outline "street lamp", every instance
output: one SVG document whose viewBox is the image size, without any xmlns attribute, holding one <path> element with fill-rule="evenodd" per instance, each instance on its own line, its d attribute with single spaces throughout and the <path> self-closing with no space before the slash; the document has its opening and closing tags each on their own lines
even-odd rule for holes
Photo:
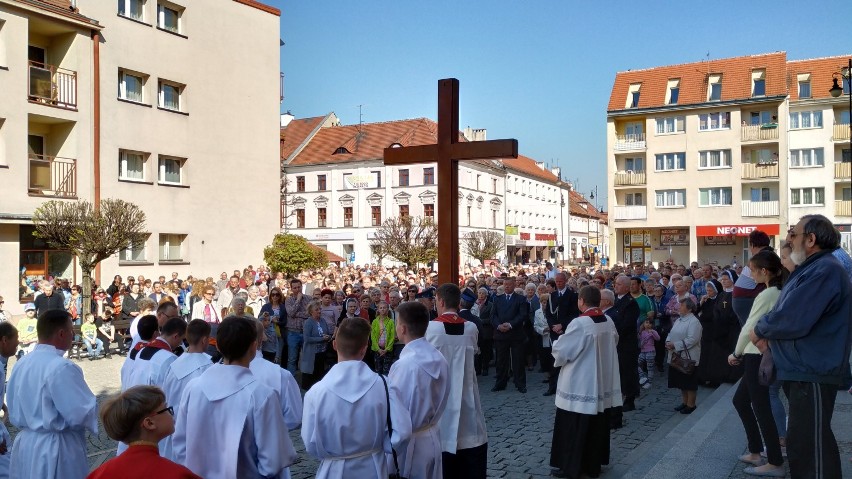
<svg viewBox="0 0 852 479">
<path fill-rule="evenodd" d="M 560 234 L 561 250 L 562 256 L 560 264 L 564 264 L 565 251 L 564 234 L 564 215 L 565 201 L 562 189 L 563 182 L 559 179 L 557 182 L 557 187 L 559 188 L 560 196 Z M 570 224 L 569 226 L 569 242 L 570 240 Z M 570 194 L 569 196 L 569 206 L 570 204 Z M 569 223 L 570 221 L 570 212 L 569 214 Z"/>
<path fill-rule="evenodd" d="M 852 154 L 852 57 L 848 61 L 848 66 L 843 68 L 838 72 L 832 73 L 833 85 L 829 91 L 830 95 L 835 98 L 839 97 L 843 94 L 844 88 L 838 84 L 838 76 L 840 76 L 841 80 L 847 86 L 849 99 L 849 110 L 850 146 L 850 154 Z"/>
</svg>

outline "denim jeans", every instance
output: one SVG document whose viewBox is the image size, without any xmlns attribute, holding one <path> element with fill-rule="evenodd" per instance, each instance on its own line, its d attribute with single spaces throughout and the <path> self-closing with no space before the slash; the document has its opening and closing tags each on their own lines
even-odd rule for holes
<svg viewBox="0 0 852 479">
<path fill-rule="evenodd" d="M 288 353 L 287 368 L 295 377 L 297 370 L 299 354 L 303 343 L 303 334 L 299 332 L 287 331 L 287 338 Z"/>
<path fill-rule="evenodd" d="M 89 356 L 92 357 L 96 357 L 100 355 L 103 351 L 103 343 L 101 339 L 95 338 L 94 342 L 84 337 L 83 341 L 85 345 Z M 94 343 L 96 346 L 96 350 L 93 354 L 92 347 Z"/>
<path fill-rule="evenodd" d="M 786 411 L 780 397 L 781 381 L 776 379 L 776 380 L 773 384 L 769 386 L 769 397 L 772 414 L 775 422 L 779 437 L 786 437 L 786 426 L 787 418 Z"/>
</svg>

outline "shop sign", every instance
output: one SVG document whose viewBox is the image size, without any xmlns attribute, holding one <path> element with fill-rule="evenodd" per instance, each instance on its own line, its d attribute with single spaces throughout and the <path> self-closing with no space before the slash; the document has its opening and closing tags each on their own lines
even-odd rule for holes
<svg viewBox="0 0 852 479">
<path fill-rule="evenodd" d="M 708 246 L 719 245 L 732 245 L 736 244 L 736 236 L 732 235 L 726 235 L 724 236 L 704 236 L 704 244 Z"/>
<path fill-rule="evenodd" d="M 847 224 L 843 224 L 841 225 L 835 225 L 835 226 L 839 232 L 844 233 L 848 233 L 852 232 L 852 225 Z"/>
<path fill-rule="evenodd" d="M 689 229 L 660 229 L 660 246 L 689 246 Z"/>
<path fill-rule="evenodd" d="M 771 236 L 779 235 L 780 231 L 780 224 L 767 224 L 763 225 L 726 225 L 696 226 L 696 236 L 702 236 L 706 237 L 715 236 L 731 236 L 748 237 L 750 233 L 756 230 L 762 231 Z"/>
<path fill-rule="evenodd" d="M 523 232 L 519 233 L 519 235 L 521 240 L 527 241 L 531 239 L 530 236 L 531 236 L 530 233 L 526 233 Z"/>
<path fill-rule="evenodd" d="M 556 239 L 556 234 L 550 234 L 537 233 L 535 234 L 535 238 L 536 240 L 545 241 L 555 241 Z"/>
<path fill-rule="evenodd" d="M 516 226 L 506 226 L 505 229 L 505 234 L 508 235 L 513 235 L 515 236 L 519 234 L 518 227 Z"/>
</svg>

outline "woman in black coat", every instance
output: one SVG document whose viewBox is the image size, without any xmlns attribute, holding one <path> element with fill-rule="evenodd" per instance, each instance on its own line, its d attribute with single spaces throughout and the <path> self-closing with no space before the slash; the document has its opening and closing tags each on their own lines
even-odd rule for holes
<svg viewBox="0 0 852 479">
<path fill-rule="evenodd" d="M 718 379 L 719 373 L 714 373 L 714 370 L 720 368 L 727 369 L 727 357 L 724 364 L 717 364 L 718 359 L 714 358 L 712 345 L 714 336 L 714 313 L 719 297 L 719 293 L 722 289 L 721 284 L 715 280 L 711 280 L 706 285 L 707 294 L 700 299 L 698 317 L 700 323 L 702 327 L 701 347 L 703 354 L 700 362 L 697 368 L 697 377 L 699 385 L 706 385 L 710 387 L 718 387 L 719 383 Z"/>
</svg>

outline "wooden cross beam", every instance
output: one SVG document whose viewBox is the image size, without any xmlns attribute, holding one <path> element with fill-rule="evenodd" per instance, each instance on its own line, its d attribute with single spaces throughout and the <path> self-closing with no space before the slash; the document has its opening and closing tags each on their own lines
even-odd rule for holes
<svg viewBox="0 0 852 479">
<path fill-rule="evenodd" d="M 514 139 L 467 142 L 459 142 L 459 80 L 452 78 L 439 80 L 437 140 L 437 144 L 384 149 L 384 163 L 388 165 L 417 164 L 436 162 L 438 187 L 437 195 L 438 235 L 438 276 L 439 284 L 448 283 L 458 284 L 458 273 L 460 262 L 459 245 L 458 162 L 464 160 L 499 158 L 518 158 L 518 142 Z"/>
</svg>

